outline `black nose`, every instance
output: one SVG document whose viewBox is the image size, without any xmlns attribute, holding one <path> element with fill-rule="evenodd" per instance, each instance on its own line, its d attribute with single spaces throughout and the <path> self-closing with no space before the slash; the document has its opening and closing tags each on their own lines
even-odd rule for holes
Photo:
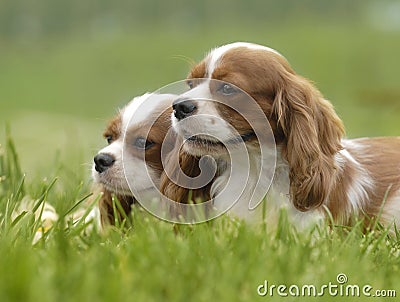
<svg viewBox="0 0 400 302">
<path fill-rule="evenodd" d="M 183 119 L 186 117 L 190 116 L 197 108 L 192 100 L 181 98 L 175 100 L 174 101 L 172 105 L 174 112 L 175 117 L 179 120 Z"/>
<path fill-rule="evenodd" d="M 99 153 L 94 157 L 95 169 L 97 172 L 101 173 L 105 171 L 111 166 L 112 166 L 115 161 L 115 159 L 112 155 L 105 153 Z"/>
</svg>

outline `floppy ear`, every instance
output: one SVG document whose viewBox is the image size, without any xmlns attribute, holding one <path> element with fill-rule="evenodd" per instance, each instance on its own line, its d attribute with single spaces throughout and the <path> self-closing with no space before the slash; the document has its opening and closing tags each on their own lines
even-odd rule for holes
<svg viewBox="0 0 400 302">
<path fill-rule="evenodd" d="M 179 185 L 186 182 L 182 180 L 181 171 L 187 176 L 191 178 L 197 177 L 201 172 L 199 165 L 200 159 L 184 151 L 179 140 L 177 142 L 173 150 L 168 154 L 165 167 L 164 165 L 164 171 L 161 176 L 160 185 L 160 192 L 166 197 L 176 202 L 186 204 L 192 201 L 200 200 L 203 201 L 208 201 L 210 198 L 210 188 L 211 184 L 208 184 L 204 187 L 192 190 Z M 169 178 L 168 175 L 176 181 L 176 183 Z M 189 186 L 192 184 L 188 183 L 185 185 Z M 167 176 L 165 170 L 169 172 Z"/>
<path fill-rule="evenodd" d="M 290 192 L 291 199 L 297 209 L 305 211 L 318 207 L 327 199 L 334 183 L 337 169 L 334 156 L 341 148 L 341 139 L 344 134 L 343 124 L 335 112 L 332 106 L 308 80 L 292 73 L 286 72 L 283 76 L 283 80 L 277 89 L 272 111 L 276 114 L 278 124 L 282 129 L 285 136 L 285 144 L 282 151 L 289 164 Z"/>
<path fill-rule="evenodd" d="M 96 188 L 97 192 L 102 192 L 103 194 L 99 200 L 99 204 L 100 216 L 102 226 L 110 225 L 114 225 L 115 221 L 115 218 L 118 218 L 121 222 L 127 215 L 128 217 L 131 211 L 131 207 L 134 202 L 134 198 L 129 196 L 116 196 L 121 206 L 121 210 L 125 211 L 122 214 L 118 206 L 115 212 L 112 200 L 112 193 L 111 193 L 103 187 L 99 186 L 100 187 Z M 117 217 L 114 217 L 116 213 Z"/>
</svg>

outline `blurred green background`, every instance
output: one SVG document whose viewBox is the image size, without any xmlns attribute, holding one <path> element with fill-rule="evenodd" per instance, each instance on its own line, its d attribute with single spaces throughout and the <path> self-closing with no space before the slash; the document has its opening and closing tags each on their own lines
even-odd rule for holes
<svg viewBox="0 0 400 302">
<path fill-rule="evenodd" d="M 295 0 L 175 1 L 149 0 L 145 1 L 47 0 L 30 1 L 16 0 L 0 0 L 0 142 L 4 142 L 5 124 L 9 124 L 19 152 L 23 168 L 30 177 L 44 177 L 58 160 L 74 171 L 84 170 L 88 177 L 93 154 L 104 144 L 101 134 L 108 118 L 134 96 L 184 78 L 190 67 L 189 60 L 200 60 L 211 47 L 235 41 L 250 41 L 275 48 L 287 58 L 297 72 L 313 80 L 326 97 L 331 100 L 345 123 L 348 137 L 391 135 L 400 135 L 400 2 L 385 0 L 378 1 L 358 0 L 313 0 L 299 1 Z"/>
</svg>

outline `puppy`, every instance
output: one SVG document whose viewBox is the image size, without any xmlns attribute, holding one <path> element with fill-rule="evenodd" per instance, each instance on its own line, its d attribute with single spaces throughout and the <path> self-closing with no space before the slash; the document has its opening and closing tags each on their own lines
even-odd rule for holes
<svg viewBox="0 0 400 302">
<path fill-rule="evenodd" d="M 241 172 L 232 165 L 226 158 L 225 144 L 239 135 L 248 152 L 250 163 L 255 162 L 250 170 L 250 182 L 240 200 L 250 199 L 250 194 L 259 177 L 257 162 L 260 157 L 260 146 L 273 151 L 273 145 L 263 146 L 248 120 L 243 117 L 243 113 L 228 106 L 231 102 L 251 116 L 252 112 L 246 109 L 247 104 L 238 102 L 243 91 L 252 97 L 261 109 L 268 120 L 276 145 L 276 163 L 272 185 L 267 196 L 267 219 L 273 220 L 277 213 L 282 207 L 286 207 L 290 220 L 297 226 L 304 227 L 329 215 L 338 224 L 351 225 L 354 218 L 365 218 L 366 225 L 377 219 L 385 225 L 389 226 L 400 221 L 400 137 L 344 139 L 344 127 L 330 102 L 326 100 L 312 83 L 295 72 L 284 57 L 275 50 L 261 45 L 240 42 L 226 45 L 214 49 L 198 64 L 191 70 L 187 80 L 190 90 L 177 98 L 173 104 L 172 124 L 175 130 L 185 141 L 180 155 L 193 159 L 186 162 L 198 161 L 201 156 L 211 154 L 219 163 L 218 171 L 211 184 L 204 188 L 216 204 L 221 201 L 217 197 L 231 176 Z M 163 176 L 161 186 L 162 192 L 172 199 L 180 200 L 183 191 Z M 202 101 L 205 100 L 220 100 L 220 103 Z M 200 128 L 204 134 L 196 136 Z M 260 182 L 269 181 L 259 178 Z"/>
<path fill-rule="evenodd" d="M 100 150 L 94 158 L 94 163 L 92 169 L 92 175 L 95 183 L 103 194 L 99 202 L 101 220 L 102 224 L 113 224 L 115 219 L 112 201 L 112 195 L 116 196 L 122 205 L 123 213 L 116 211 L 119 219 L 129 214 L 137 196 L 145 196 L 151 198 L 157 195 L 161 174 L 163 170 L 161 158 L 161 148 L 164 143 L 164 147 L 168 149 L 168 142 L 164 142 L 167 132 L 171 126 L 171 103 L 176 96 L 168 94 L 148 94 L 136 97 L 120 111 L 109 123 L 103 135 L 108 142 L 108 146 Z"/>
</svg>

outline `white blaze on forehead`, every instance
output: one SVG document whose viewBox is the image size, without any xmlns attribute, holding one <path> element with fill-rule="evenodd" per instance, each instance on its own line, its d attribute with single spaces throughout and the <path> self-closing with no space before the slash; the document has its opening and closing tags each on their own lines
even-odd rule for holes
<svg viewBox="0 0 400 302">
<path fill-rule="evenodd" d="M 177 96 L 172 94 L 161 94 L 147 93 L 143 95 L 136 97 L 129 103 L 125 107 L 121 112 L 122 116 L 122 130 L 124 131 L 130 126 L 139 124 L 149 118 L 149 116 L 153 113 L 158 109 L 160 113 L 165 110 L 171 106 L 172 102 Z"/>
<path fill-rule="evenodd" d="M 121 113 L 122 115 L 122 129 L 124 132 L 128 125 L 132 123 L 132 119 L 135 114 L 135 123 L 139 123 L 143 121 L 148 117 L 149 113 L 153 111 L 157 107 L 157 102 L 153 102 L 147 101 L 152 94 L 150 93 L 145 93 L 144 95 L 136 97 L 124 107 Z M 147 110 L 143 110 L 140 106 L 146 106 Z M 144 105 L 145 101 L 147 103 Z"/>
<path fill-rule="evenodd" d="M 210 89 L 210 80 L 205 80 L 204 82 L 191 89 L 184 93 L 180 95 L 180 98 L 185 99 L 204 100 L 212 100 L 212 95 Z"/>
<path fill-rule="evenodd" d="M 114 156 L 115 159 L 120 159 L 121 157 L 123 144 L 121 138 L 120 138 L 109 145 L 105 147 L 98 152 L 98 154 L 105 153 L 109 154 Z"/>
<path fill-rule="evenodd" d="M 207 76 L 210 77 L 215 69 L 221 58 L 226 52 L 232 49 L 240 47 L 245 47 L 250 49 L 259 50 L 263 50 L 272 52 L 280 56 L 282 56 L 280 53 L 273 49 L 268 47 L 256 44 L 244 42 L 237 42 L 225 45 L 224 45 L 214 49 L 209 53 L 208 57 Z"/>
</svg>

